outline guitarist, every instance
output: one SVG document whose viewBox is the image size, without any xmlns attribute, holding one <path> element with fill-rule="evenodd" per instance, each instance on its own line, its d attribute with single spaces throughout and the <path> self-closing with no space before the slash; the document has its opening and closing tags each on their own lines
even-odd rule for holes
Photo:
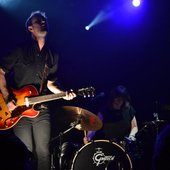
<svg viewBox="0 0 170 170">
<path fill-rule="evenodd" d="M 48 31 L 48 25 L 47 18 L 44 12 L 40 11 L 33 11 L 27 20 L 25 25 L 28 32 L 30 36 L 30 40 L 18 47 L 14 50 L 0 62 L 0 90 L 5 101 L 9 111 L 13 111 L 17 107 L 16 102 L 9 90 L 9 83 L 6 75 L 11 75 L 10 80 L 11 86 L 16 89 L 19 89 L 25 86 L 30 85 L 34 85 L 37 89 L 39 93 L 44 95 L 47 94 L 48 90 L 54 93 L 61 93 L 62 91 L 55 85 L 58 65 L 58 55 L 47 43 L 46 39 Z M 41 104 L 41 109 L 39 114 L 34 118 L 23 117 L 13 128 L 15 135 L 19 137 L 31 152 L 35 152 L 37 159 L 35 170 L 50 170 L 50 155 L 49 151 L 50 133 L 50 116 L 49 112 L 48 105 Z M 64 99 L 69 100 L 73 99 L 77 95 L 72 91 L 70 92 L 66 92 Z"/>
</svg>

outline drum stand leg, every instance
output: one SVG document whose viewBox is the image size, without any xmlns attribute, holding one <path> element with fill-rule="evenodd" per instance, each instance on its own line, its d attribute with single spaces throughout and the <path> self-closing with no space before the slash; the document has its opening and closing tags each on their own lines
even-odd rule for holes
<svg viewBox="0 0 170 170">
<path fill-rule="evenodd" d="M 60 138 L 59 151 L 59 157 L 58 155 L 59 161 L 59 170 L 62 170 L 62 152 L 61 154 L 62 150 L 62 141 L 61 137 L 62 135 L 60 133 Z"/>
<path fill-rule="evenodd" d="M 50 170 L 56 170 L 54 163 L 54 154 L 51 154 L 51 166 Z"/>
<path fill-rule="evenodd" d="M 75 122 L 73 122 L 70 128 L 63 132 L 60 132 L 59 137 L 58 135 L 59 139 L 59 170 L 62 170 L 63 168 L 63 166 L 62 155 L 63 157 L 62 152 L 62 144 L 63 140 L 62 142 L 63 136 L 65 134 L 74 128 L 79 122 L 77 121 Z"/>
<path fill-rule="evenodd" d="M 51 155 L 51 165 L 50 170 L 56 170 L 54 163 L 55 159 L 55 150 L 54 148 L 53 153 L 51 153 L 50 157 Z"/>
<path fill-rule="evenodd" d="M 58 155 L 59 159 L 59 170 L 62 170 L 62 141 L 63 143 L 62 139 L 63 135 L 67 133 L 73 129 L 73 127 L 74 129 L 76 125 L 80 124 L 80 122 L 81 118 L 78 118 L 78 119 L 70 124 L 70 128 L 69 128 L 63 132 L 60 132 L 58 136 L 52 139 L 51 142 L 57 139 L 58 137 L 59 139 L 59 157 Z M 54 163 L 53 159 L 54 161 L 54 154 L 52 154 L 51 157 L 52 157 L 51 162 L 51 170 L 55 170 L 55 167 L 53 163 Z"/>
</svg>

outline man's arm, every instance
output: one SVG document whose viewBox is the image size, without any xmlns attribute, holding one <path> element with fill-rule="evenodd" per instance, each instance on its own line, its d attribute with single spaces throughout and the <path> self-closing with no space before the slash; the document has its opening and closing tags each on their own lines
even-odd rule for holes
<svg viewBox="0 0 170 170">
<path fill-rule="evenodd" d="M 47 85 L 48 89 L 52 92 L 56 94 L 59 93 L 64 92 L 61 90 L 56 86 L 54 81 L 49 81 L 48 79 Z M 68 92 L 66 90 L 66 96 L 64 97 L 62 97 L 66 100 L 71 100 L 76 97 L 76 95 L 72 90 Z"/>
<path fill-rule="evenodd" d="M 91 130 L 93 131 L 88 131 L 86 136 L 84 136 L 83 141 L 84 144 L 86 144 L 91 141 L 94 136 L 95 136 L 96 132 L 95 130 Z M 103 121 L 103 117 L 101 113 L 99 112 L 97 115 L 101 121 Z"/>
<path fill-rule="evenodd" d="M 88 131 L 86 136 L 84 136 L 83 141 L 84 144 L 86 144 L 90 142 L 95 135 L 96 131 Z"/>
<path fill-rule="evenodd" d="M 131 130 L 129 136 L 130 139 L 135 140 L 135 136 L 138 131 L 137 121 L 135 116 L 134 116 L 131 122 Z"/>
<path fill-rule="evenodd" d="M 10 111 L 14 110 L 16 107 L 15 103 L 13 101 L 10 97 L 10 96 L 7 86 L 7 82 L 5 77 L 5 73 L 1 67 L 0 69 L 0 90 L 4 99 L 5 103 L 6 103 L 9 110 Z"/>
<path fill-rule="evenodd" d="M 0 90 L 5 101 L 7 103 L 9 99 L 9 92 L 7 88 L 7 84 L 5 76 L 5 73 L 1 67 L 0 70 Z"/>
</svg>

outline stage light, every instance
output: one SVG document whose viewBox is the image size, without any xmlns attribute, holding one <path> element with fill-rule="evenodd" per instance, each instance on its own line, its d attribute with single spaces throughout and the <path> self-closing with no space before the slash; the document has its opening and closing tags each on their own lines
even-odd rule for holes
<svg viewBox="0 0 170 170">
<path fill-rule="evenodd" d="M 111 11 L 107 11 L 107 12 L 103 10 L 101 10 L 97 15 L 85 28 L 87 30 L 91 29 L 93 27 L 98 24 L 107 19 L 113 15 L 113 11 L 109 12 Z"/>
<path fill-rule="evenodd" d="M 88 31 L 90 28 L 91 27 L 87 26 L 84 28 Z"/>
<path fill-rule="evenodd" d="M 1 6 L 5 6 L 9 4 L 9 2 L 10 4 L 12 0 L 0 0 L 0 4 Z"/>
<path fill-rule="evenodd" d="M 128 1 L 125 2 L 127 3 L 119 4 L 119 6 L 115 6 L 111 4 L 107 5 L 105 8 L 101 9 L 98 13 L 93 19 L 90 23 L 85 26 L 85 30 L 87 30 L 87 31 L 91 29 L 98 24 L 110 18 L 113 18 L 113 16 L 115 20 L 119 20 L 121 23 L 121 21 L 120 17 L 124 17 L 127 19 L 122 21 L 124 22 L 128 22 L 129 24 L 128 17 L 132 14 L 134 14 L 134 12 L 138 12 L 140 10 L 135 10 L 134 6 L 135 7 L 139 7 L 143 1 L 144 0 L 130 0 Z M 138 9 L 140 8 L 135 8 Z M 136 18 L 136 15 L 135 16 Z"/>
<path fill-rule="evenodd" d="M 0 6 L 10 9 L 8 8 L 12 8 L 16 6 L 20 3 L 21 0 L 0 0 Z"/>
<path fill-rule="evenodd" d="M 141 1 L 139 0 L 132 0 L 132 2 L 133 6 L 137 7 L 140 6 Z"/>
</svg>

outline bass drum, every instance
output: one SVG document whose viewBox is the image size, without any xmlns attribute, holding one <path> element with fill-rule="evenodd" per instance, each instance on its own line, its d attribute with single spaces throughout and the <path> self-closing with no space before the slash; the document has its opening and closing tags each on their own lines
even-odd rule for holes
<svg viewBox="0 0 170 170">
<path fill-rule="evenodd" d="M 85 145 L 78 151 L 76 153 L 73 159 L 71 167 L 71 170 L 132 170 L 132 164 L 131 160 L 129 156 L 121 146 L 116 143 L 106 140 L 95 140 Z"/>
</svg>

